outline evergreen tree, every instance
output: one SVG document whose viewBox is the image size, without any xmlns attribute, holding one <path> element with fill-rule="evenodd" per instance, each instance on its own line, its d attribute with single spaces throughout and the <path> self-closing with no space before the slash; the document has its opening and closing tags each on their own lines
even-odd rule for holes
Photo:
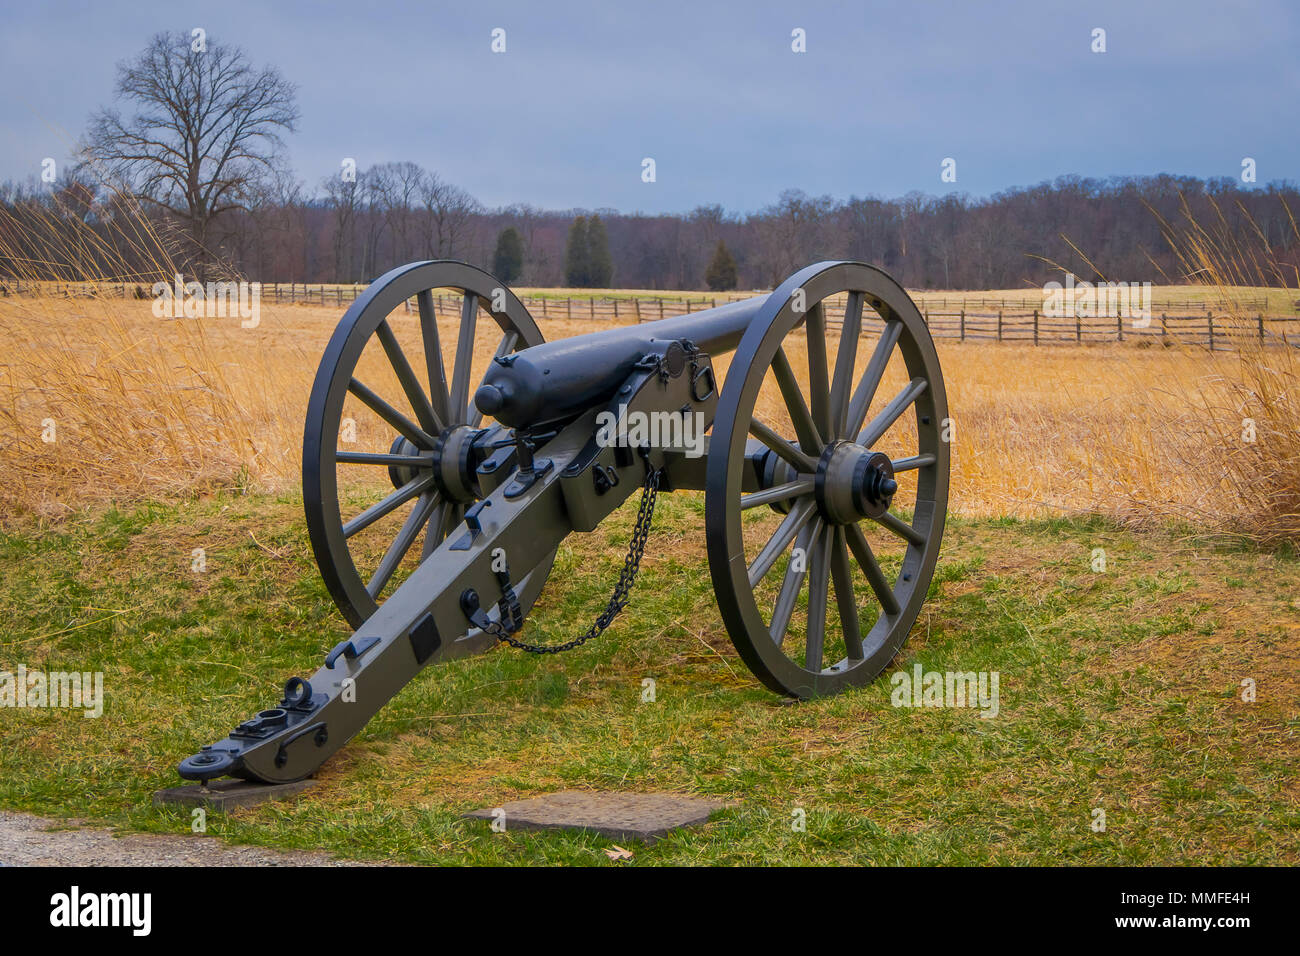
<svg viewBox="0 0 1300 956">
<path fill-rule="evenodd" d="M 518 278 L 522 272 L 524 253 L 521 237 L 515 227 L 507 227 L 499 233 L 493 260 L 493 273 L 503 282 L 508 283 Z"/>
<path fill-rule="evenodd" d="M 608 244 L 607 234 L 603 223 L 598 215 L 593 215 L 588 225 L 588 286 L 595 288 L 609 288 L 612 279 L 613 267 Z"/>
<path fill-rule="evenodd" d="M 726 247 L 724 242 L 720 239 L 705 274 L 706 283 L 711 291 L 727 291 L 737 288 L 737 267 L 734 259 Z"/>
<path fill-rule="evenodd" d="M 571 287 L 587 287 L 590 268 L 589 259 L 588 234 L 586 218 L 579 215 L 572 224 L 568 234 L 565 257 L 565 284 Z"/>
</svg>

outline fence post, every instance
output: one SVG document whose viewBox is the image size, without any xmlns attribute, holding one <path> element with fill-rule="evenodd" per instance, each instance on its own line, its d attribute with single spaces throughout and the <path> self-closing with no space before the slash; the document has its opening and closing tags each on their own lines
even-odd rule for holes
<svg viewBox="0 0 1300 956">
<path fill-rule="evenodd" d="M 1257 317 L 1259 338 L 1262 343 L 1265 337 L 1264 320 L 1261 312 Z"/>
<path fill-rule="evenodd" d="M 1212 352 L 1214 349 L 1214 335 L 1213 316 L 1212 311 L 1207 310 L 1207 319 L 1208 333 L 1209 347 Z"/>
<path fill-rule="evenodd" d="M 616 296 L 613 300 L 613 311 L 614 319 L 617 320 L 619 316 L 619 312 L 618 309 L 619 305 L 619 301 Z"/>
<path fill-rule="evenodd" d="M 1001 342 L 1003 338 L 1003 313 L 1000 309 L 997 314 L 997 332 L 996 341 Z"/>
<path fill-rule="evenodd" d="M 1080 345 L 1082 340 L 1081 335 L 1082 331 L 1081 322 L 1081 318 L 1076 310 L 1076 343 Z"/>
<path fill-rule="evenodd" d="M 1167 317 L 1166 313 L 1162 312 L 1161 317 L 1161 328 L 1162 344 L 1167 345 L 1168 330 L 1167 325 Z"/>
<path fill-rule="evenodd" d="M 641 324 L 642 320 L 641 315 L 639 296 L 633 299 L 634 308 L 637 324 Z"/>
<path fill-rule="evenodd" d="M 1036 347 L 1039 343 L 1039 313 L 1036 307 L 1033 311 L 1033 342 Z"/>
<path fill-rule="evenodd" d="M 592 320 L 595 320 L 594 296 L 589 299 L 589 315 Z"/>
<path fill-rule="evenodd" d="M 960 310 L 959 317 L 959 341 L 964 342 L 965 334 L 965 313 L 964 308 Z"/>
<path fill-rule="evenodd" d="M 566 297 L 566 319 L 572 319 L 572 297 Z"/>
<path fill-rule="evenodd" d="M 662 297 L 658 297 L 658 303 L 659 317 L 661 320 L 664 316 L 664 301 Z"/>
</svg>

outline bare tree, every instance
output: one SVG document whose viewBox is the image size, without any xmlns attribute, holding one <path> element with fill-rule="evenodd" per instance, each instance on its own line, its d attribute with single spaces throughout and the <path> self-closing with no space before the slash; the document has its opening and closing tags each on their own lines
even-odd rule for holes
<svg viewBox="0 0 1300 956">
<path fill-rule="evenodd" d="M 514 223 L 523 236 L 525 253 L 524 269 L 520 279 L 521 284 L 539 284 L 538 277 L 547 273 L 550 265 L 550 255 L 545 243 L 537 241 L 539 226 L 545 217 L 545 213 L 528 204 L 523 203 L 510 206 L 501 211 Z"/>
<path fill-rule="evenodd" d="M 258 276 L 274 276 L 277 281 L 306 281 L 307 233 L 305 218 L 306 209 L 302 183 L 289 173 L 279 173 L 266 181 L 250 201 L 249 215 L 260 253 Z"/>
<path fill-rule="evenodd" d="M 380 164 L 371 168 L 368 174 L 376 203 L 393 240 L 393 257 L 396 262 L 406 261 L 416 255 L 415 246 L 411 238 L 416 229 L 415 210 L 432 175 L 414 162 L 403 161 Z"/>
<path fill-rule="evenodd" d="M 371 279 L 379 275 L 380 247 L 386 220 L 382 212 L 383 206 L 379 184 L 379 177 L 372 166 L 358 177 L 358 194 L 361 206 L 364 210 L 363 218 L 365 225 L 365 231 L 362 252 L 361 270 L 363 278 Z"/>
<path fill-rule="evenodd" d="M 115 95 L 131 105 L 131 116 L 109 107 L 93 115 L 83 148 L 84 156 L 115 185 L 121 185 L 183 221 L 194 247 L 195 264 L 200 273 L 215 256 L 208 245 L 212 221 L 224 212 L 245 206 L 261 181 L 280 163 L 281 131 L 292 131 L 297 121 L 296 90 L 273 66 L 255 70 L 239 48 L 177 34 L 159 33 L 139 56 L 118 66 Z"/>
<path fill-rule="evenodd" d="M 334 212 L 334 226 L 331 238 L 335 281 L 355 281 L 357 277 L 353 268 L 354 229 L 363 196 L 357 176 L 344 177 L 334 174 L 322 182 L 327 205 Z"/>
<path fill-rule="evenodd" d="M 472 237 L 476 217 L 482 210 L 480 204 L 464 190 L 444 181 L 435 173 L 428 173 L 421 186 L 421 197 L 424 205 L 426 254 L 431 258 L 444 258 L 454 256 L 461 245 L 467 245 Z"/>
</svg>

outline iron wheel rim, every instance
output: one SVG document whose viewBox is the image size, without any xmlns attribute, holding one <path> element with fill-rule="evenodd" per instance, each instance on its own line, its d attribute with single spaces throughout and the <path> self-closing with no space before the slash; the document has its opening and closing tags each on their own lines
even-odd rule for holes
<svg viewBox="0 0 1300 956">
<path fill-rule="evenodd" d="M 373 595 L 361 573 L 349 544 L 339 496 L 339 436 L 345 399 L 357 393 L 350 389 L 363 351 L 387 324 L 388 317 L 411 297 L 417 300 L 426 366 L 432 366 L 427 349 L 430 320 L 437 349 L 437 368 L 428 368 L 429 379 L 440 373 L 446 404 L 440 407 L 437 395 L 423 394 L 429 408 L 420 411 L 409 393 L 404 395 L 409 407 L 398 410 L 429 439 L 427 412 L 443 413 L 443 426 L 468 425 L 480 418 L 472 403 L 473 338 L 480 312 L 492 317 L 504 335 L 497 355 L 540 344 L 544 338 L 522 302 L 501 282 L 482 269 L 451 259 L 401 265 L 375 280 L 344 314 L 324 351 L 309 398 L 303 441 L 303 495 L 309 537 L 322 578 L 339 611 L 353 627 L 358 627 L 378 609 L 386 580 Z M 449 382 L 441 349 L 432 292 L 450 289 L 462 293 L 462 318 Z M 548 574 L 553 555 L 517 582 L 517 591 L 525 608 L 533 602 Z M 465 307 L 472 299 L 474 307 L 470 328 L 469 358 L 461 379 L 457 379 L 461 344 L 466 332 Z M 427 505 L 425 491 L 436 492 L 432 484 L 406 500 L 416 500 L 412 513 Z M 459 521 L 459 516 L 440 535 L 445 538 Z M 414 441 L 423 454 L 430 441 Z M 390 365 L 395 362 L 385 346 Z M 406 507 L 404 500 L 392 510 Z"/>
<path fill-rule="evenodd" d="M 802 269 L 772 293 L 743 336 L 731 364 L 716 413 L 706 477 L 706 540 L 711 574 L 720 611 L 734 646 L 752 672 L 771 690 L 796 698 L 822 696 L 871 682 L 887 666 L 907 638 L 925 600 L 938 557 L 947 508 L 950 448 L 941 434 L 948 412 L 938 356 L 923 318 L 904 289 L 883 271 L 861 263 L 823 262 Z M 885 322 L 882 339 L 895 321 L 898 329 L 879 370 L 881 378 L 895 349 L 902 355 L 909 379 L 925 378 L 927 386 L 886 425 L 886 433 L 910 410 L 916 414 L 918 466 L 904 460 L 904 469 L 916 472 L 916 495 L 911 530 L 920 540 L 909 540 L 891 591 L 898 606 L 897 613 L 880 612 L 870 631 L 860 635 L 862 654 L 813 671 L 790 657 L 772 636 L 750 581 L 750 562 L 746 556 L 741 501 L 746 454 L 758 394 L 788 334 L 805 321 L 805 314 L 794 312 L 793 300 L 800 288 L 805 295 L 809 317 L 827 297 L 843 292 L 857 295 L 859 309 L 874 308 Z M 839 544 L 839 526 L 823 520 L 833 543 L 818 548 L 850 548 L 848 526 L 844 526 L 844 545 Z M 847 420 L 854 414 L 860 377 L 852 394 L 841 387 Z M 815 458 L 798 435 L 787 443 Z M 816 395 L 818 385 L 810 380 L 809 391 Z M 874 372 L 870 360 L 862 377 Z M 868 578 L 860 561 L 857 575 Z M 836 382 L 829 380 L 827 392 L 835 391 Z M 825 570 L 823 580 L 834 575 L 834 569 Z M 833 369 L 822 352 L 828 375 Z M 837 404 L 829 394 L 822 401 Z M 837 421 L 827 431 L 838 432 Z M 853 579 L 846 590 L 854 593 Z M 825 563 L 837 563 L 827 554 Z"/>
</svg>

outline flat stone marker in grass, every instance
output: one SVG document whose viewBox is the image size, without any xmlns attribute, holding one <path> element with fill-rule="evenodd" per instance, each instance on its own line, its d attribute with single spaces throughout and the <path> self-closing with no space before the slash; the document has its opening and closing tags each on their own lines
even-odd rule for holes
<svg viewBox="0 0 1300 956">
<path fill-rule="evenodd" d="M 506 829 L 572 829 L 590 831 L 619 840 L 638 839 L 651 842 L 677 828 L 705 823 L 713 811 L 726 806 L 724 801 L 695 798 L 666 793 L 645 793 L 561 791 L 526 800 L 508 802 L 497 808 L 489 807 L 469 812 L 466 817 L 492 821 L 498 817 L 497 810 L 503 810 Z"/>
<path fill-rule="evenodd" d="M 173 804 L 196 807 L 200 806 L 221 811 L 257 804 L 294 795 L 316 784 L 315 780 L 307 779 L 290 783 L 278 784 L 257 783 L 236 779 L 229 779 L 216 782 L 206 787 L 199 784 L 187 785 L 159 790 L 153 796 L 154 805 Z"/>
</svg>

